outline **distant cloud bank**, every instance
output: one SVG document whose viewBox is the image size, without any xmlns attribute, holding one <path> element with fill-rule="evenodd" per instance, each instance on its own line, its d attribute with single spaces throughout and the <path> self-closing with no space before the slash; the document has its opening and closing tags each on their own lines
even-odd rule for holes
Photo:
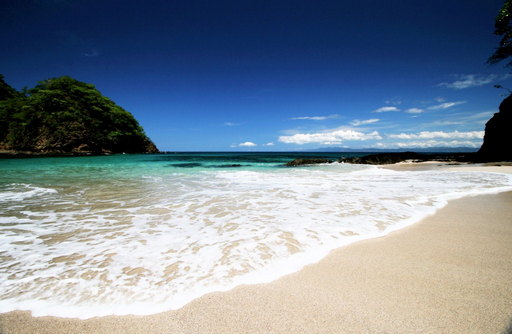
<svg viewBox="0 0 512 334">
<path fill-rule="evenodd" d="M 307 116 L 295 117 L 289 118 L 292 120 L 309 120 L 318 121 L 336 118 L 340 117 L 339 116 L 338 114 L 331 114 L 333 115 L 323 116 Z"/>
<path fill-rule="evenodd" d="M 484 131 L 476 131 L 464 132 L 454 131 L 450 132 L 438 131 L 424 131 L 414 134 L 405 134 L 407 133 L 393 134 L 389 135 L 389 138 L 404 139 L 431 139 L 435 138 L 452 139 L 482 139 L 484 135 Z"/>
<path fill-rule="evenodd" d="M 453 140 L 449 141 L 433 140 L 427 140 L 425 141 L 401 142 L 388 144 L 386 145 L 381 145 L 381 147 L 392 148 L 423 148 L 444 147 L 468 147 L 477 148 L 481 146 L 481 142 L 465 141 Z"/>
<path fill-rule="evenodd" d="M 309 144 L 332 145 L 339 145 L 346 141 L 364 141 L 390 139 L 399 139 L 403 142 L 392 142 L 384 143 L 380 142 L 373 144 L 377 147 L 385 147 L 389 148 L 394 147 L 402 148 L 409 147 L 425 148 L 432 147 L 457 147 L 461 146 L 470 147 L 477 147 L 481 145 L 481 141 L 484 135 L 484 131 L 470 131 L 466 132 L 454 131 L 449 132 L 441 131 L 424 131 L 416 133 L 405 133 L 382 135 L 375 131 L 367 133 L 359 131 L 347 129 L 339 129 L 330 131 L 311 133 L 300 133 L 288 136 L 280 136 L 279 141 L 286 144 L 295 144 L 300 145 Z"/>
<path fill-rule="evenodd" d="M 298 145 L 313 143 L 317 144 L 332 145 L 340 144 L 344 141 L 361 141 L 375 139 L 382 139 L 378 132 L 374 131 L 370 133 L 366 133 L 358 131 L 346 129 L 338 129 L 329 131 L 313 133 L 301 133 L 288 136 L 280 136 L 279 141 L 283 143 L 292 144 L 300 144 Z"/>
<path fill-rule="evenodd" d="M 393 147 L 400 148 L 421 148 L 444 147 L 471 147 L 476 148 L 480 146 L 484 135 L 484 131 L 469 131 L 465 132 L 455 131 L 448 132 L 442 131 L 423 131 L 416 133 L 408 133 L 392 134 L 388 135 L 388 138 L 406 140 L 400 142 L 388 143 L 384 146 L 389 148 Z"/>
</svg>

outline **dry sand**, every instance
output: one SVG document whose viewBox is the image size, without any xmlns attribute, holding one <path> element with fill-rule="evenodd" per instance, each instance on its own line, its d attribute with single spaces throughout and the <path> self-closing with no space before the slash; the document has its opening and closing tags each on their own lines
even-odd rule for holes
<svg viewBox="0 0 512 334">
<path fill-rule="evenodd" d="M 332 252 L 329 256 L 317 264 L 308 266 L 299 272 L 282 278 L 269 284 L 242 286 L 228 292 L 210 294 L 197 299 L 179 310 L 148 316 L 107 317 L 82 320 L 46 317 L 34 318 L 27 312 L 13 312 L 0 315 L 0 333 L 418 333 L 500 333 L 506 328 L 512 313 L 512 192 L 466 198 L 451 202 L 437 213 L 414 225 L 381 238 L 359 242 Z M 498 167 L 496 171 L 512 173 L 512 167 Z M 447 168 L 432 163 L 428 168 Z M 456 166 L 449 168 L 474 168 L 475 166 Z M 416 165 L 415 169 L 428 167 Z M 490 168 L 477 166 L 478 170 Z"/>
</svg>

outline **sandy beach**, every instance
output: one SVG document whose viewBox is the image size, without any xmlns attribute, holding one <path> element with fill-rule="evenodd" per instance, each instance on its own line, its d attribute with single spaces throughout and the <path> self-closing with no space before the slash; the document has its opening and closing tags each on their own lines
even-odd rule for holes
<svg viewBox="0 0 512 334">
<path fill-rule="evenodd" d="M 452 201 L 437 213 L 411 226 L 381 238 L 362 241 L 334 251 L 320 262 L 268 284 L 241 286 L 230 291 L 209 294 L 195 300 L 178 310 L 147 316 L 112 316 L 84 320 L 47 317 L 34 318 L 27 312 L 13 312 L 0 314 L 0 333 L 272 333 L 502 333 L 509 325 L 512 313 L 512 192 L 470 197 Z M 440 168 L 450 171 L 473 170 L 512 173 L 512 166 L 448 166 L 444 164 L 431 163 L 427 164 L 400 164 L 390 168 L 402 170 Z"/>
</svg>

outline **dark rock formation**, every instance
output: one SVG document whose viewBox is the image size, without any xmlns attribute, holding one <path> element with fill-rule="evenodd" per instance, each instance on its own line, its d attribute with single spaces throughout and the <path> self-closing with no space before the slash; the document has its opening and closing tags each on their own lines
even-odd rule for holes
<svg viewBox="0 0 512 334">
<path fill-rule="evenodd" d="M 338 160 L 338 162 L 355 164 L 369 164 L 374 165 L 393 164 L 405 161 L 419 162 L 430 161 L 457 162 L 470 162 L 474 160 L 474 153 L 447 153 L 427 154 L 412 152 L 399 152 L 397 153 L 387 153 L 373 154 L 360 157 L 342 158 Z"/>
<path fill-rule="evenodd" d="M 170 167 L 187 168 L 189 168 L 201 167 L 203 165 L 200 163 L 177 163 L 175 164 L 171 164 L 167 166 Z"/>
<path fill-rule="evenodd" d="M 215 168 L 238 168 L 243 166 L 240 164 L 222 164 L 224 165 L 220 165 L 212 166 Z"/>
<path fill-rule="evenodd" d="M 508 161 L 512 160 L 512 148 L 510 145 L 512 142 L 512 94 L 503 100 L 499 107 L 499 112 L 494 114 L 494 116 L 486 123 L 483 143 L 478 153 L 479 160 L 484 161 Z"/>
<path fill-rule="evenodd" d="M 405 152 L 392 152 L 388 153 L 371 154 L 358 157 L 340 158 L 336 162 L 354 164 L 365 164 L 374 165 L 393 164 L 406 161 L 418 162 L 431 161 L 454 162 L 474 162 L 476 159 L 475 153 L 427 153 Z M 316 164 L 329 163 L 334 162 L 331 160 L 320 158 L 299 158 L 285 164 L 286 166 L 291 167 Z"/>
<path fill-rule="evenodd" d="M 328 159 L 318 158 L 298 158 L 284 164 L 288 167 L 292 167 L 304 165 L 319 164 L 328 163 L 332 163 L 333 161 Z"/>
<path fill-rule="evenodd" d="M 386 164 L 392 164 L 408 160 L 419 161 L 424 161 L 425 155 L 413 152 L 400 152 L 396 153 L 389 153 L 373 154 L 360 157 L 343 158 L 338 161 L 340 162 L 356 164 L 371 164 L 375 165 Z"/>
</svg>

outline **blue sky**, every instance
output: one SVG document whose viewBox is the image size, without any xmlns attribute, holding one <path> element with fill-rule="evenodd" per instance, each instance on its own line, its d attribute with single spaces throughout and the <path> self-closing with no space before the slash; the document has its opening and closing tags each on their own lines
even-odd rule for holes
<svg viewBox="0 0 512 334">
<path fill-rule="evenodd" d="M 370 148 L 392 148 L 446 146 L 480 147 L 485 123 L 495 112 L 506 91 L 494 88 L 495 83 L 512 88 L 510 72 L 503 64 L 489 65 L 485 62 L 499 42 L 499 37 L 493 34 L 494 19 L 503 2 L 499 0 L 446 0 L 416 1 L 409 0 L 265 1 L 143 1 L 25 0 L 2 3 L 0 14 L 0 71 L 14 88 L 33 87 L 39 80 L 66 75 L 95 85 L 102 93 L 133 114 L 161 150 L 265 151 L 302 150 L 324 147 Z"/>
</svg>

